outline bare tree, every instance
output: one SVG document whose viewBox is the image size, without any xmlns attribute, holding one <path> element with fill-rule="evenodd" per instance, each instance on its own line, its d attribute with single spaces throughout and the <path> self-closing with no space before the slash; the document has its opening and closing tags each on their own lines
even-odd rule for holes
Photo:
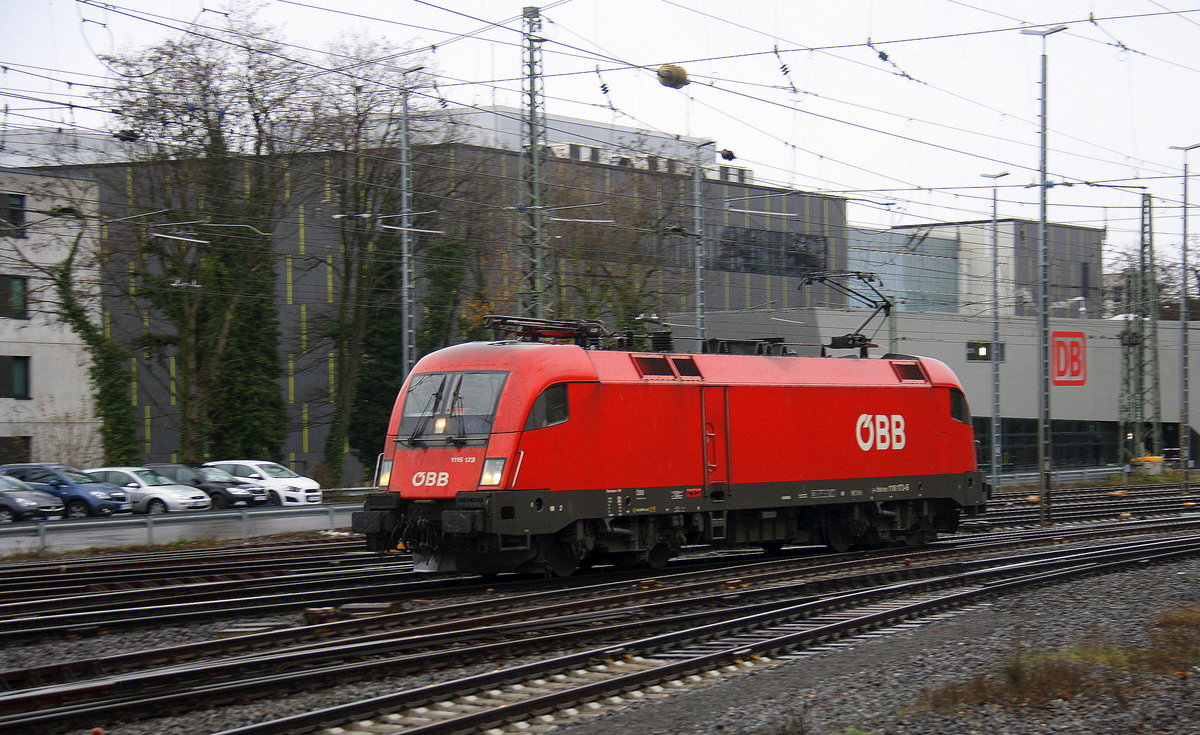
<svg viewBox="0 0 1200 735">
<path fill-rule="evenodd" d="M 180 454 L 192 462 L 216 454 L 278 455 L 285 424 L 279 386 L 278 328 L 274 299 L 274 254 L 270 234 L 282 211 L 288 161 L 297 152 L 298 120 L 303 111 L 304 65 L 284 58 L 271 30 L 257 25 L 251 16 L 234 12 L 220 31 L 208 29 L 131 54 L 106 58 L 117 74 L 117 84 L 99 94 L 116 112 L 122 137 L 133 142 L 135 164 L 106 168 L 110 192 L 123 199 L 115 208 L 139 226 L 124 227 L 125 241 L 114 238 L 114 265 L 129 265 L 135 282 L 130 289 L 132 305 L 147 314 L 133 344 L 152 351 L 164 361 L 173 359 Z"/>
<path fill-rule="evenodd" d="M 614 326 L 631 325 L 640 314 L 662 311 L 687 290 L 680 269 L 681 232 L 687 219 L 687 181 L 682 175 L 636 170 L 625 171 L 615 176 L 618 182 L 606 191 L 598 188 L 596 169 L 560 162 L 552 196 L 562 220 L 612 220 L 612 222 L 559 222 L 553 227 L 561 266 L 560 300 L 562 314 L 611 320 Z M 573 205 L 595 204 L 600 206 L 574 209 Z"/>
</svg>

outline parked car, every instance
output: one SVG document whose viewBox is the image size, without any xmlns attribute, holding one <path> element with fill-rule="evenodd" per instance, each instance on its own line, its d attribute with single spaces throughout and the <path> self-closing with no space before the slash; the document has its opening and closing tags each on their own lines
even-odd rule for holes
<svg viewBox="0 0 1200 735">
<path fill-rule="evenodd" d="M 36 489 L 53 495 L 64 501 L 66 518 L 81 518 L 91 516 L 104 516 L 131 511 L 131 505 L 126 492 L 121 488 L 91 476 L 71 466 L 55 463 L 22 463 L 0 465 L 0 474 L 15 477 Z"/>
<path fill-rule="evenodd" d="M 322 499 L 319 483 L 313 479 L 301 476 L 286 467 L 274 462 L 258 460 L 224 460 L 205 463 L 206 467 L 216 467 L 225 471 L 237 478 L 266 486 L 270 497 L 268 502 L 273 505 L 295 505 L 320 503 Z"/>
<path fill-rule="evenodd" d="M 62 518 L 65 506 L 62 500 L 52 494 L 35 489 L 22 481 L 8 475 L 0 475 L 0 523 Z"/>
<path fill-rule="evenodd" d="M 184 464 L 152 463 L 146 466 L 182 485 L 197 487 L 207 493 L 211 500 L 214 509 L 238 506 L 252 506 L 265 505 L 269 499 L 267 489 L 260 484 L 243 481 L 216 467 L 192 467 Z"/>
<path fill-rule="evenodd" d="M 85 470 L 88 474 L 124 488 L 128 492 L 134 513 L 159 514 L 171 511 L 206 510 L 211 507 L 211 501 L 207 494 L 196 488 L 179 484 L 151 469 L 144 467 L 102 467 Z"/>
</svg>

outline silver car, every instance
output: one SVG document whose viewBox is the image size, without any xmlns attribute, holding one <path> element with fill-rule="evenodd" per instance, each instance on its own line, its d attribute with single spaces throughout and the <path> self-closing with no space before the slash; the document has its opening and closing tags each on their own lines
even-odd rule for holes
<svg viewBox="0 0 1200 735">
<path fill-rule="evenodd" d="M 179 484 L 151 469 L 144 467 L 101 467 L 84 470 L 88 474 L 126 490 L 134 513 L 161 514 L 169 511 L 208 510 L 211 506 L 211 500 L 207 494 L 197 488 Z"/>
</svg>

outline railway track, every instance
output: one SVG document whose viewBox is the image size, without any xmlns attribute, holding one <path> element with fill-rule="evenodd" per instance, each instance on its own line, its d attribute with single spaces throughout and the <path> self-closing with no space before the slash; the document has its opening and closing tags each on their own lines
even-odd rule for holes
<svg viewBox="0 0 1200 735">
<path fill-rule="evenodd" d="M 381 557 L 358 550 L 355 542 L 290 544 L 282 548 L 205 551 L 185 557 L 179 552 L 150 556 L 159 567 L 133 572 L 134 558 L 71 561 L 60 565 L 20 565 L 0 583 L 0 641 L 10 642 L 50 637 L 98 635 L 135 627 L 181 624 L 201 616 L 212 619 L 284 614 L 306 607 L 391 601 L 455 585 L 470 590 L 478 580 L 431 579 L 409 574 L 411 568 L 403 555 Z M 1056 508 L 1055 521 L 1094 521 L 1107 518 L 1176 515 L 1195 509 L 1168 488 L 1155 488 L 1155 497 L 1120 497 L 1098 502 L 1078 501 Z M 1036 507 L 990 511 L 978 525 L 993 528 L 1036 524 L 1038 518 Z"/>
<path fill-rule="evenodd" d="M 495 586 L 470 578 L 431 578 L 413 573 L 405 555 L 383 557 L 359 552 L 286 559 L 223 561 L 211 569 L 172 566 L 160 570 L 165 576 L 138 577 L 127 581 L 107 580 L 80 586 L 77 581 L 89 579 L 90 571 L 62 572 L 53 578 L 65 585 L 61 589 L 20 573 L 0 584 L 6 602 L 0 604 L 0 641 L 10 642 L 47 638 L 103 635 L 127 629 L 182 624 L 202 617 L 207 620 L 239 618 L 294 613 L 307 606 L 343 605 L 353 603 L 395 602 L 436 591 L 442 594 L 454 587 L 468 594 Z M 759 559 L 758 554 L 727 553 L 708 559 L 680 559 L 671 568 L 708 564 L 723 566 L 740 558 Z M 1099 510 L 1089 509 L 1078 517 L 1093 520 L 1118 516 L 1115 510 L 1135 507 L 1121 504 Z M 1028 511 L 1007 521 L 989 519 L 989 527 L 1032 524 L 1037 518 Z M 211 572 L 197 577 L 171 577 L 184 569 Z M 523 589 L 546 587 L 547 582 L 519 582 Z M 1177 514 L 1180 505 L 1167 505 L 1167 511 Z M 251 571 L 257 563 L 267 568 Z M 995 531 L 985 538 L 996 539 Z"/>
<path fill-rule="evenodd" d="M 1006 569 L 973 570 L 930 580 L 867 589 L 769 611 L 751 613 L 732 620 L 667 633 L 448 682 L 431 685 L 278 720 L 224 731 L 218 735 L 265 735 L 281 733 L 321 732 L 330 735 L 429 735 L 460 732 L 485 732 L 509 723 L 541 718 L 544 724 L 578 719 L 588 714 L 579 707 L 608 699 L 656 697 L 706 676 L 769 663 L 769 658 L 859 633 L 977 603 L 989 597 L 1120 568 L 1127 565 L 1166 561 L 1200 553 L 1200 536 L 1181 541 L 1143 543 L 1022 563 L 1009 562 Z"/>
<path fill-rule="evenodd" d="M 1197 511 L 1200 507 L 1200 496 L 1185 497 L 1171 491 L 1156 491 L 1143 495 L 1115 495 L 1114 490 L 1098 495 L 1080 495 L 1070 502 L 1064 502 L 1057 498 L 1051 508 L 1050 520 L 1055 523 L 1073 523 L 1126 516 L 1177 515 Z M 1036 523 L 1040 521 L 1040 509 L 1036 502 L 1016 498 L 1005 501 L 995 501 L 988 510 L 979 520 L 995 526 L 1009 526 Z"/>
<path fill-rule="evenodd" d="M 120 599 L 122 593 L 128 599 L 169 598 L 208 583 L 217 587 L 221 582 L 251 586 L 255 580 L 270 580 L 288 576 L 311 575 L 315 577 L 340 572 L 352 574 L 357 571 L 397 563 L 398 555 L 387 559 L 363 552 L 343 552 L 330 555 L 316 555 L 299 559 L 271 559 L 189 565 L 146 571 L 122 571 L 112 576 L 100 577 L 92 571 L 64 572 L 51 576 L 42 574 L 24 575 L 17 572 L 0 581 L 0 597 L 6 604 L 28 601 L 80 600 L 86 597 L 99 600 L 108 595 L 113 599 Z M 30 608 L 36 608 L 38 603 L 31 601 Z"/>
<path fill-rule="evenodd" d="M 868 574 L 845 574 L 863 561 L 847 560 L 819 567 L 783 562 L 763 563 L 721 573 L 696 572 L 662 576 L 644 589 L 630 590 L 628 582 L 613 583 L 608 590 L 588 588 L 569 591 L 583 596 L 573 602 L 562 602 L 563 591 L 527 595 L 507 602 L 492 600 L 427 610 L 425 619 L 411 613 L 311 627 L 319 640 L 277 651 L 181 665 L 168 651 L 155 651 L 160 667 L 113 676 L 120 667 L 145 665 L 112 657 L 70 666 L 46 667 L 24 673 L 6 672 L 3 680 L 12 690 L 0 698 L 0 731 L 27 731 L 72 721 L 91 722 L 117 712 L 163 713 L 179 706 L 194 707 L 197 701 L 219 703 L 361 677 L 376 678 L 386 672 L 423 671 L 444 667 L 447 660 L 478 661 L 483 657 L 533 655 L 557 648 L 579 647 L 596 640 L 643 640 L 646 632 L 690 626 L 703 641 L 733 620 L 782 614 L 783 624 L 792 624 L 782 610 L 801 610 L 800 618 L 819 614 L 805 605 L 846 603 L 846 596 L 871 593 L 888 597 L 958 575 L 987 575 L 982 562 L 943 561 L 950 549 L 871 560 L 890 568 Z M 1059 548 L 1004 560 L 1004 564 L 1075 565 L 1082 563 L 1079 553 Z M 216 655 L 193 647 L 175 655 L 192 657 Z M 499 603 L 511 607 L 508 612 L 476 614 Z M 32 721 L 20 712 L 35 707 L 41 711 Z M 1116 553 L 1113 544 L 1086 554 Z M 1185 548 L 1176 539 L 1155 548 Z M 1200 538 L 1194 538 L 1188 547 L 1200 549 Z M 383 629 L 373 634 L 361 633 L 371 626 Z M 632 656 L 648 653 L 640 643 Z M 1142 544 L 1137 554 L 1152 548 Z M 276 642 L 287 640 L 277 631 Z M 330 636 L 317 631 L 338 630 Z"/>
</svg>

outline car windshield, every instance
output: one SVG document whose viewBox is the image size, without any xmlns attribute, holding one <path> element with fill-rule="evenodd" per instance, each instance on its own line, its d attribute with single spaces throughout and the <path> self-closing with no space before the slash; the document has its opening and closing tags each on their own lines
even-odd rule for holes
<svg viewBox="0 0 1200 735">
<path fill-rule="evenodd" d="M 468 371 L 418 374 L 412 378 L 405 397 L 397 439 L 401 441 L 433 440 L 460 441 L 486 438 L 491 432 L 497 403 L 508 372 L 498 371 Z"/>
<path fill-rule="evenodd" d="M 231 482 L 235 483 L 240 482 L 238 479 L 224 470 L 214 467 L 200 467 L 197 471 L 204 480 L 222 482 Z"/>
<path fill-rule="evenodd" d="M 69 468 L 60 467 L 56 470 L 70 482 L 76 484 L 100 483 L 102 481 L 88 474 Z"/>
<path fill-rule="evenodd" d="M 271 463 L 262 463 L 257 466 L 263 473 L 270 477 L 277 478 L 294 478 L 300 476 L 287 468 L 277 464 Z"/>
<path fill-rule="evenodd" d="M 144 470 L 136 470 L 131 473 L 138 477 L 146 486 L 153 486 L 174 485 L 174 481 L 151 469 Z"/>
</svg>

